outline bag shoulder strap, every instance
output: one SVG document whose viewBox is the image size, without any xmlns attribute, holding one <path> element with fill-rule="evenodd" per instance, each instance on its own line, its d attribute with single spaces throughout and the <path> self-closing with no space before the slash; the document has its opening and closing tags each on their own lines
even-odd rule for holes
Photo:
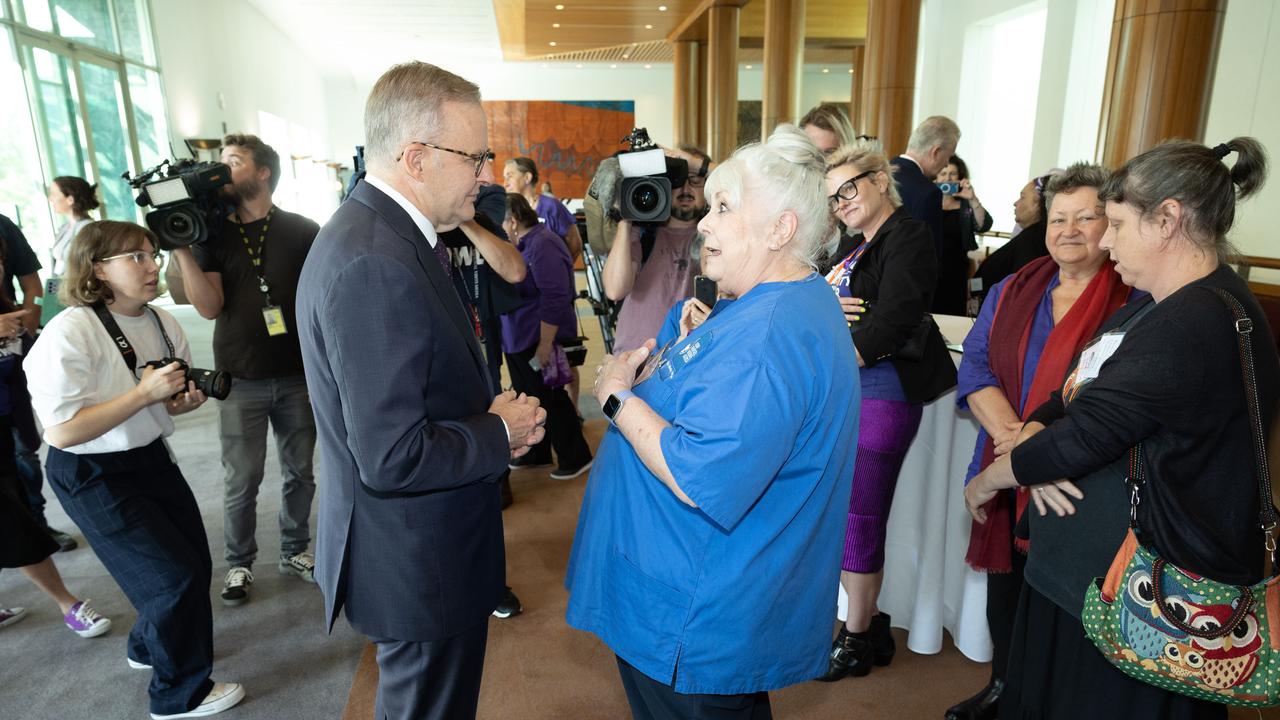
<svg viewBox="0 0 1280 720">
<path fill-rule="evenodd" d="M 1225 289 L 1211 287 L 1212 291 L 1227 307 L 1233 316 L 1237 340 L 1250 427 L 1255 453 L 1255 472 L 1257 477 L 1260 505 L 1259 526 L 1264 535 L 1264 543 L 1269 557 L 1274 556 L 1277 547 L 1274 532 L 1277 526 L 1278 515 L 1272 499 L 1272 491 L 1263 422 L 1258 395 L 1251 337 L 1254 327 L 1253 322 L 1237 298 Z M 1137 507 L 1140 501 L 1139 492 L 1145 481 L 1145 472 L 1142 461 L 1142 444 L 1138 443 L 1130 451 L 1129 475 L 1131 490 L 1131 513 L 1130 526 L 1137 530 Z"/>
</svg>

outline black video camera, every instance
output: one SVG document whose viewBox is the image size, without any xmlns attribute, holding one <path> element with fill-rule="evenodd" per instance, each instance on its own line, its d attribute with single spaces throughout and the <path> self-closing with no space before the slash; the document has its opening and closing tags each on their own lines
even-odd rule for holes
<svg viewBox="0 0 1280 720">
<path fill-rule="evenodd" d="M 629 143 L 631 149 L 617 156 L 623 177 L 618 196 L 621 218 L 636 222 L 657 223 L 664 222 L 670 217 L 674 190 L 684 186 L 688 178 L 688 163 L 682 159 L 667 157 L 659 147 L 651 141 L 645 128 L 635 128 L 622 142 Z"/>
<path fill-rule="evenodd" d="M 165 161 L 132 177 L 127 171 L 122 176 L 138 193 L 136 201 L 139 206 L 154 208 L 145 217 L 147 224 L 157 237 L 161 249 L 170 251 L 204 242 L 219 229 L 229 209 L 219 197 L 218 188 L 230 182 L 231 174 L 229 167 L 219 162 L 200 162 L 190 159 L 177 161 Z"/>
<path fill-rule="evenodd" d="M 177 363 L 185 374 L 186 382 L 195 382 L 196 388 L 212 399 L 223 400 L 229 395 L 231 388 L 231 378 L 228 372 L 223 371 L 192 368 L 183 360 L 178 358 L 166 358 L 148 362 L 143 366 L 158 369 L 165 367 L 173 363 Z M 178 392 L 172 397 L 176 397 L 182 392 Z"/>
</svg>

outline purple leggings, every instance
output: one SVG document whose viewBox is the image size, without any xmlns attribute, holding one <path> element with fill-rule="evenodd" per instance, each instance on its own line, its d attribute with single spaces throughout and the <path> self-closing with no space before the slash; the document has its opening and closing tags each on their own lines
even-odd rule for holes
<svg viewBox="0 0 1280 720">
<path fill-rule="evenodd" d="M 842 567 L 845 571 L 859 573 L 875 573 L 883 568 L 887 522 L 898 476 L 906 454 L 921 422 L 923 405 L 899 401 L 864 399 L 861 404 L 856 460 L 847 521 Z"/>
</svg>

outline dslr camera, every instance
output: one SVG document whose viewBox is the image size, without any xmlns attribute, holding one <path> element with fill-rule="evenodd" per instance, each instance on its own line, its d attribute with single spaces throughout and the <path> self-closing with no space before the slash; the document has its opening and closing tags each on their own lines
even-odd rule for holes
<svg viewBox="0 0 1280 720">
<path fill-rule="evenodd" d="M 170 251 L 204 242 L 220 227 L 228 209 L 218 196 L 218 188 L 230 182 L 231 175 L 230 168 L 219 162 L 199 162 L 190 158 L 178 161 L 167 160 L 132 177 L 127 171 L 122 176 L 138 193 L 136 201 L 139 206 L 153 208 L 145 217 L 148 226 L 158 238 L 160 249 Z"/>
<path fill-rule="evenodd" d="M 157 369 L 165 367 L 173 363 L 177 363 L 185 374 L 186 382 L 194 382 L 197 388 L 210 398 L 223 400 L 228 396 L 231 389 L 231 378 L 228 372 L 223 371 L 192 368 L 182 359 L 172 357 L 148 362 L 143 366 Z M 176 393 L 174 397 L 182 393 Z"/>
<path fill-rule="evenodd" d="M 619 210 L 623 219 L 636 222 L 653 223 L 665 222 L 670 216 L 674 189 L 678 189 L 687 182 L 689 168 L 686 160 L 667 157 L 659 147 L 651 141 L 645 128 L 635 128 L 622 142 L 630 144 L 630 149 L 617 155 L 622 177 L 618 194 Z"/>
</svg>

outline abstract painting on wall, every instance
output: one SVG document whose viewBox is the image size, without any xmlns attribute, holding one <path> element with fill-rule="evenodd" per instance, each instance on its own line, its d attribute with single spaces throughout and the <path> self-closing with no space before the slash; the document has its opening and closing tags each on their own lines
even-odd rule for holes
<svg viewBox="0 0 1280 720">
<path fill-rule="evenodd" d="M 500 183 L 503 164 L 514 157 L 523 156 L 533 159 L 539 170 L 539 184 L 550 181 L 553 195 L 563 199 L 584 197 L 600 161 L 625 148 L 620 141 L 632 131 L 635 120 L 634 101 L 484 101 L 488 121 L 489 141 L 496 156 L 494 174 Z"/>
</svg>

